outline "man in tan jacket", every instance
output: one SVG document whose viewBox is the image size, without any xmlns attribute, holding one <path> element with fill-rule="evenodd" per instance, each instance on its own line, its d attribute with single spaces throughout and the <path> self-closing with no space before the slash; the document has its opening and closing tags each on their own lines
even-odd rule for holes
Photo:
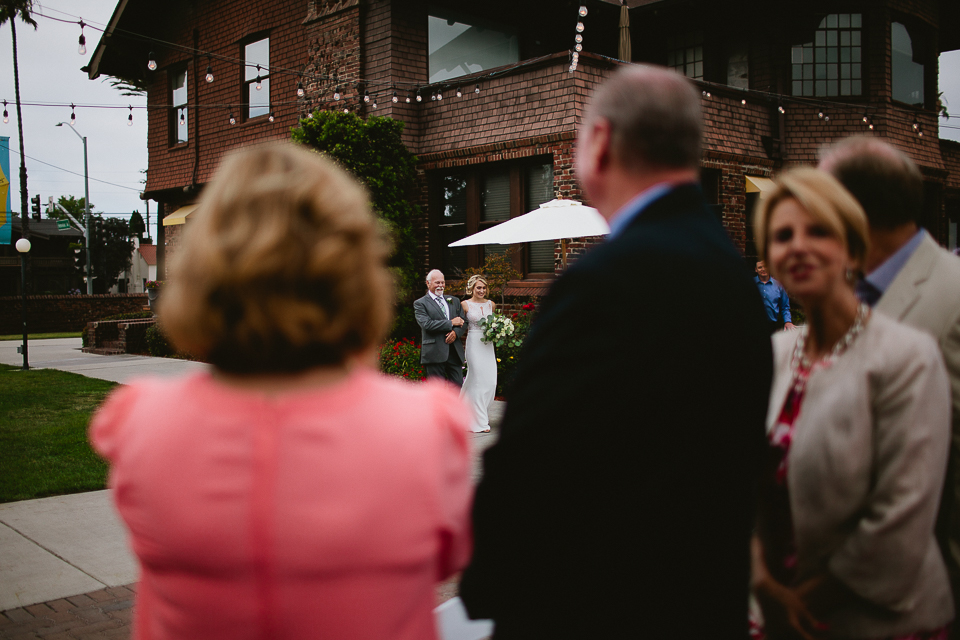
<svg viewBox="0 0 960 640">
<path fill-rule="evenodd" d="M 950 376 L 952 397 L 952 437 L 948 468 L 937 525 L 937 536 L 950 574 L 956 611 L 960 611 L 960 259 L 941 247 L 919 224 L 923 194 L 922 176 L 916 165 L 902 152 L 876 138 L 854 137 L 845 140 L 828 149 L 821 159 L 820 167 L 834 175 L 859 200 L 865 211 L 870 225 L 870 248 L 865 265 L 865 277 L 858 283 L 857 291 L 861 299 L 890 317 L 927 332 L 937 340 Z M 954 627 L 952 638 L 960 638 L 960 624 Z"/>
</svg>

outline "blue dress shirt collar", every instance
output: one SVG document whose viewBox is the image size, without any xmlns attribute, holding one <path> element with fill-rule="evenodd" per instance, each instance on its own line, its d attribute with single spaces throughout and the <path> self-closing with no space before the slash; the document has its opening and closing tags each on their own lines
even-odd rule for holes
<svg viewBox="0 0 960 640">
<path fill-rule="evenodd" d="M 607 240 L 615 238 L 646 208 L 656 200 L 665 195 L 677 185 L 669 182 L 664 182 L 653 185 L 640 193 L 624 205 L 615 213 L 610 222 L 610 231 L 607 236 Z"/>
<path fill-rule="evenodd" d="M 906 263 L 923 240 L 927 232 L 922 228 L 912 238 L 878 267 L 864 278 L 870 284 L 878 290 L 881 294 L 887 290 Z"/>
</svg>

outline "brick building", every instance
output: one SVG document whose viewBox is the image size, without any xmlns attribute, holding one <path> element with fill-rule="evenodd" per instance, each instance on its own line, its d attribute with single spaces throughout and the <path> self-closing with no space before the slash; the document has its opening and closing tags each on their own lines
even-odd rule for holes
<svg viewBox="0 0 960 640">
<path fill-rule="evenodd" d="M 316 109 L 348 109 L 363 115 L 391 116 L 405 121 L 405 143 L 419 158 L 420 237 L 424 270 L 434 265 L 448 272 L 482 263 L 485 252 L 503 250 L 496 246 L 448 249 L 449 242 L 525 212 L 554 197 L 581 198 L 572 169 L 572 149 L 585 101 L 598 82 L 618 66 L 619 0 L 495 0 L 467 5 L 453 0 L 360 0 L 173 0 L 160 13 L 144 0 L 125 0 L 119 5 L 87 68 L 92 79 L 102 74 L 143 82 L 149 89 L 149 168 L 145 197 L 158 201 L 164 222 L 158 238 L 160 273 L 203 186 L 228 148 L 288 137 L 300 116 Z M 747 213 L 771 174 L 789 165 L 814 162 L 820 145 L 854 133 L 880 135 L 914 157 L 925 175 L 924 225 L 945 245 L 956 246 L 960 207 L 960 145 L 938 140 L 937 68 L 939 52 L 960 48 L 960 7 L 952 0 L 811 1 L 801 5 L 743 0 L 731 4 L 701 0 L 629 0 L 633 60 L 677 67 L 700 85 L 706 119 L 706 146 L 702 166 L 705 193 L 749 262 L 754 251 Z M 525 279 L 511 288 L 516 294 L 541 292 L 560 265 L 559 241 L 526 244 L 513 260 Z M 583 22 L 583 52 L 570 72 L 577 21 Z M 585 244 L 573 242 L 567 251 L 580 252 Z"/>
</svg>

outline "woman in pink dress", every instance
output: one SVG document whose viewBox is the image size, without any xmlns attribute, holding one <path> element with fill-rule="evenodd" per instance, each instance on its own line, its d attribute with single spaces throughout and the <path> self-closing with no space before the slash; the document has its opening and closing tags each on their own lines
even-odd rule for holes
<svg viewBox="0 0 960 640">
<path fill-rule="evenodd" d="M 454 393 L 437 383 L 413 385 L 379 375 L 373 368 L 375 348 L 388 328 L 393 300 L 392 279 L 386 267 L 388 248 L 362 189 L 331 161 L 290 144 L 244 150 L 226 158 L 192 217 L 160 304 L 159 320 L 176 346 L 213 364 L 210 371 L 180 379 L 145 379 L 117 389 L 95 417 L 90 434 L 94 446 L 111 464 L 110 486 L 141 566 L 134 637 L 142 639 L 435 639 L 435 585 L 462 568 L 470 553 L 469 510 L 471 493 L 465 411 Z"/>
</svg>

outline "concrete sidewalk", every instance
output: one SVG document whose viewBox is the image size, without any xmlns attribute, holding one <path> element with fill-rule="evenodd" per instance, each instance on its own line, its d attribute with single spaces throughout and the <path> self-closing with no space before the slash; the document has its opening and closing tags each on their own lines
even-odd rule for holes
<svg viewBox="0 0 960 640">
<path fill-rule="evenodd" d="M 93 617 L 106 615 L 103 607 L 92 606 L 100 598 L 117 600 L 111 606 L 124 603 L 129 606 L 130 592 L 127 588 L 138 579 L 136 562 L 128 547 L 126 531 L 114 511 L 109 490 L 0 504 L 0 613 L 0 638 L 7 637 L 4 622 L 12 623 L 14 618 L 34 616 L 34 608 L 52 621 L 58 616 L 89 620 Z M 55 369 L 122 383 L 132 378 L 147 375 L 179 375 L 205 368 L 205 364 L 188 361 L 132 355 L 105 356 L 81 353 L 79 338 L 35 340 L 29 343 L 30 367 Z M 497 438 L 494 433 L 471 434 L 474 479 L 480 475 L 480 456 Z M 20 341 L 0 341 L 0 363 L 16 366 L 22 365 L 22 356 L 16 352 Z M 490 410 L 491 425 L 497 426 L 502 418 L 504 403 L 495 401 Z M 105 619 L 104 624 L 115 624 Z"/>
</svg>

